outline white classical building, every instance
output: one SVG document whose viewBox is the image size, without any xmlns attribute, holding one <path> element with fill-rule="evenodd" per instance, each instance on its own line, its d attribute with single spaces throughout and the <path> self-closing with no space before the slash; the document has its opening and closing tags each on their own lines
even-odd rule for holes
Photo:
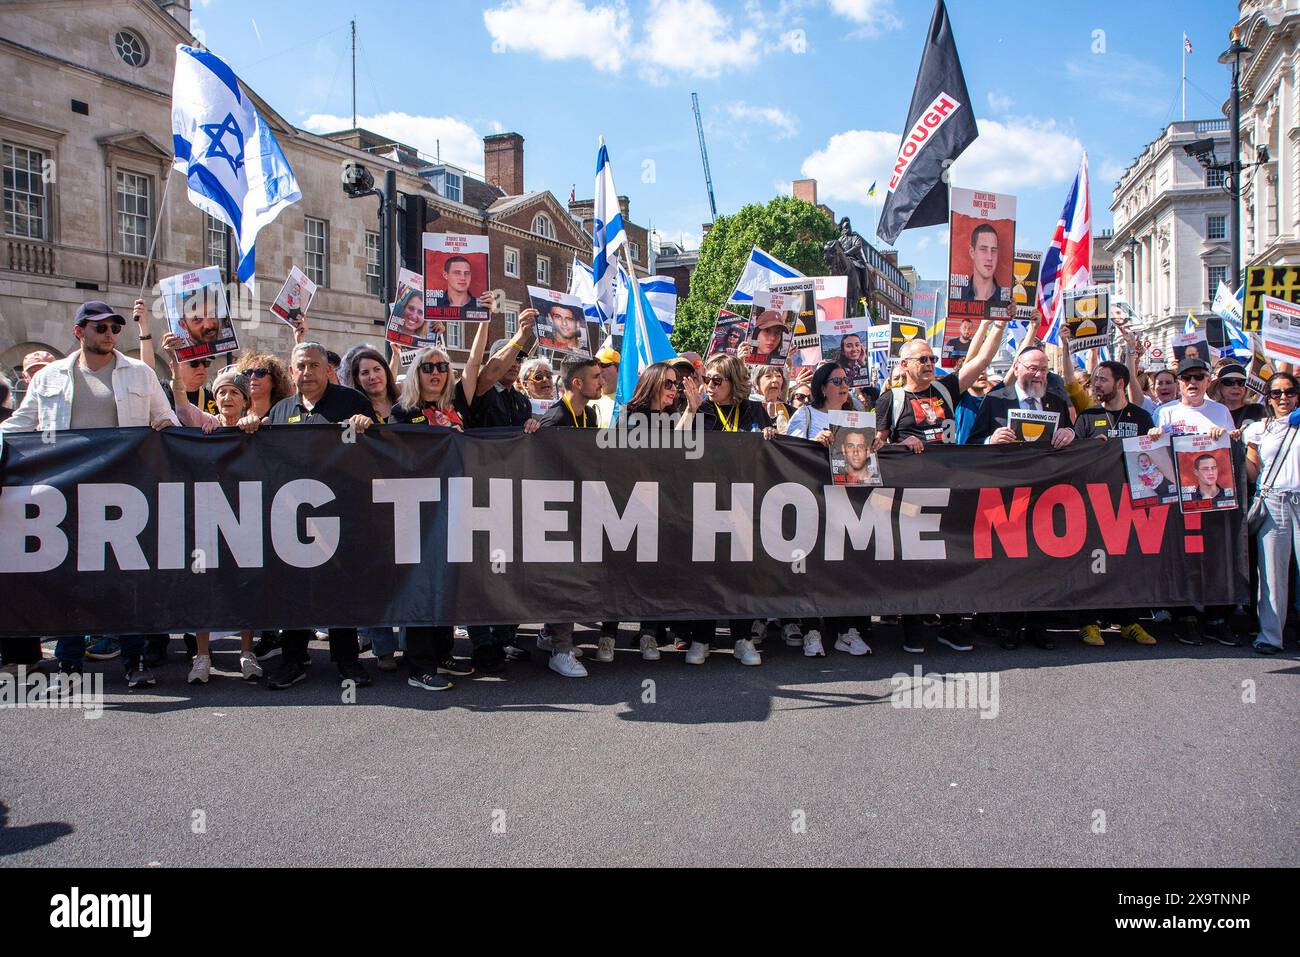
<svg viewBox="0 0 1300 957">
<path fill-rule="evenodd" d="M 1227 119 L 1172 122 L 1152 141 L 1124 172 L 1114 190 L 1112 201 L 1113 232 L 1101 245 L 1113 258 L 1114 288 L 1146 321 L 1146 338 L 1168 353 L 1169 338 L 1181 332 L 1190 311 L 1204 325 L 1211 316 L 1210 306 L 1219 281 L 1226 278 L 1230 256 L 1228 233 L 1230 198 L 1223 188 L 1223 173 L 1205 170 L 1183 147 L 1197 140 L 1213 137 L 1218 156 L 1228 156 L 1229 126 Z"/>
<path fill-rule="evenodd" d="M 1269 162 L 1245 172 L 1242 184 L 1242 265 L 1300 264 L 1300 50 L 1296 47 L 1300 29 L 1300 0 L 1241 0 L 1235 30 L 1250 52 L 1242 56 L 1240 109 L 1242 161 L 1254 162 L 1260 145 L 1268 148 Z M 1227 101 L 1223 112 L 1228 115 Z"/>
</svg>

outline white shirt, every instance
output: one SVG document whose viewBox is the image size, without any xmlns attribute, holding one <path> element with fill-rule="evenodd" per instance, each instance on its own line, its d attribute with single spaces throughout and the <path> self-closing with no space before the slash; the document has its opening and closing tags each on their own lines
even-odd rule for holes
<svg viewBox="0 0 1300 957">
<path fill-rule="evenodd" d="M 1277 491 L 1300 492 L 1300 435 L 1288 440 L 1288 433 L 1296 431 L 1287 426 L 1286 420 L 1265 420 L 1251 423 L 1244 428 L 1243 442 L 1257 449 L 1261 462 L 1260 483 L 1268 477 L 1270 487 Z M 1285 458 L 1277 463 L 1274 471 L 1275 460 L 1285 443 L 1289 445 Z"/>
<path fill-rule="evenodd" d="M 1164 404 L 1157 411 L 1155 418 L 1155 425 L 1170 434 L 1205 434 L 1216 426 L 1228 431 L 1236 429 L 1231 413 L 1225 406 L 1214 400 L 1207 398 L 1198 406 L 1190 406 L 1178 401 Z"/>
</svg>

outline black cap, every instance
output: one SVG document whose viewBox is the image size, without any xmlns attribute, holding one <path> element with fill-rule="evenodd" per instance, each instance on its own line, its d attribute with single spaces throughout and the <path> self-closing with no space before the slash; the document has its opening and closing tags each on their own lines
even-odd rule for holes
<svg viewBox="0 0 1300 957">
<path fill-rule="evenodd" d="M 1197 370 L 1209 372 L 1209 366 L 1205 360 L 1194 357 L 1184 358 L 1179 364 L 1176 373 L 1180 377 L 1188 372 Z"/>
<path fill-rule="evenodd" d="M 1247 380 L 1247 373 L 1245 369 L 1242 365 L 1235 363 L 1229 363 L 1221 367 L 1218 372 L 1217 377 L 1219 381 L 1231 378 L 1235 378 L 1243 380 Z"/>
<path fill-rule="evenodd" d="M 126 320 L 121 316 L 115 313 L 109 305 L 102 301 L 89 301 L 80 306 L 77 311 L 74 324 L 80 325 L 92 321 L 116 320 L 121 323 L 125 324 Z"/>
</svg>

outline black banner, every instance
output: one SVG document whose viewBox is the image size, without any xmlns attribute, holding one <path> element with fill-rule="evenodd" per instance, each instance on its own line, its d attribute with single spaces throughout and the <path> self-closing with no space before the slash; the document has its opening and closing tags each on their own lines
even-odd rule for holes
<svg viewBox="0 0 1300 957">
<path fill-rule="evenodd" d="M 1248 586 L 1241 512 L 1184 517 L 1170 507 L 1133 508 L 1125 485 L 1120 442 L 1081 442 L 1058 452 L 1025 446 L 931 447 L 922 455 L 887 447 L 879 456 L 885 488 L 831 486 L 825 448 L 802 440 L 689 432 L 687 448 L 610 448 L 611 432 L 547 429 L 531 435 L 494 429 L 463 435 L 417 426 L 381 427 L 360 436 L 334 426 L 294 426 L 243 433 L 134 429 L 5 435 L 0 471 L 0 580 L 4 633 L 44 635 L 283 627 L 851 615 L 1227 604 L 1245 600 Z"/>
</svg>

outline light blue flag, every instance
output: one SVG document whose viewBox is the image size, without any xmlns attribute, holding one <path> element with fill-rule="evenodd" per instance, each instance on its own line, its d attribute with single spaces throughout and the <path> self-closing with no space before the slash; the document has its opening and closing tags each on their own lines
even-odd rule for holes
<svg viewBox="0 0 1300 957">
<path fill-rule="evenodd" d="M 1221 318 L 1229 347 L 1237 358 L 1249 359 L 1254 355 L 1250 338 L 1242 328 L 1242 309 L 1244 293 L 1244 286 L 1240 287 L 1234 295 L 1225 284 L 1220 280 L 1212 306 L 1212 312 Z"/>
<path fill-rule="evenodd" d="M 752 304 L 754 292 L 769 289 L 772 284 L 783 280 L 805 278 L 801 273 L 755 246 L 752 251 L 733 292 L 727 301 L 731 304 Z"/>
<path fill-rule="evenodd" d="M 602 326 L 607 325 L 616 314 L 617 258 L 618 249 L 628 242 L 608 153 L 602 136 L 599 141 L 595 180 L 592 237 L 592 274 L 596 296 L 595 301 Z"/>
<path fill-rule="evenodd" d="M 618 409 L 623 408 L 633 395 L 640 376 L 646 367 L 656 362 L 669 360 L 677 356 L 651 305 L 641 284 L 633 276 L 631 284 L 632 305 L 629 309 L 621 353 L 621 360 L 615 404 Z"/>
<path fill-rule="evenodd" d="M 175 169 L 186 177 L 189 201 L 232 229 L 239 246 L 238 278 L 245 283 L 253 280 L 255 240 L 258 232 L 288 206 L 301 199 L 300 187 L 272 132 L 260 116 L 229 66 L 209 51 L 178 45 L 174 78 L 172 112 Z"/>
</svg>

